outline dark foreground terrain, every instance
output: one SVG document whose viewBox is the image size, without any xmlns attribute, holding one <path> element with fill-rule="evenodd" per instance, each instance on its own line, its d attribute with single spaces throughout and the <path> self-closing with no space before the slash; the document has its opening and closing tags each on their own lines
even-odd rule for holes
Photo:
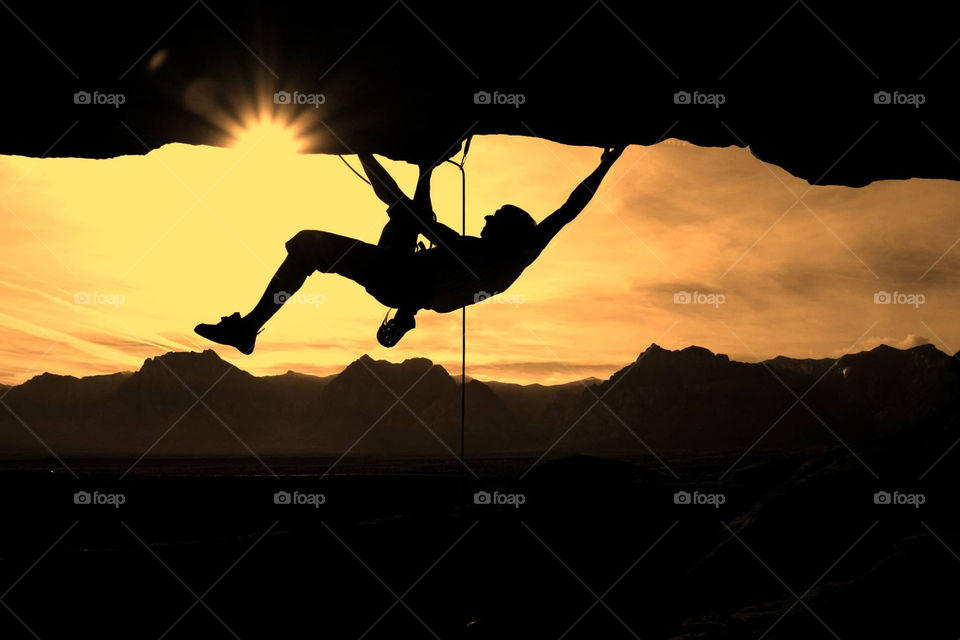
<svg viewBox="0 0 960 640">
<path fill-rule="evenodd" d="M 0 638 L 19 638 L 451 638 L 957 638 L 960 628 L 954 609 L 960 593 L 960 535 L 956 491 L 957 419 L 858 445 L 804 453 L 683 458 L 615 460 L 580 456 L 535 462 L 535 458 L 469 460 L 471 472 L 450 472 L 452 461 L 344 461 L 337 474 L 321 478 L 310 469 L 327 468 L 329 461 L 264 460 L 279 478 L 255 461 L 145 461 L 120 481 L 126 463 L 66 461 L 78 478 L 57 463 L 9 462 L 0 476 L 4 514 L 0 545 Z M 488 491 L 492 504 L 475 504 L 477 491 Z M 277 491 L 289 494 L 291 504 L 275 504 Z"/>
</svg>

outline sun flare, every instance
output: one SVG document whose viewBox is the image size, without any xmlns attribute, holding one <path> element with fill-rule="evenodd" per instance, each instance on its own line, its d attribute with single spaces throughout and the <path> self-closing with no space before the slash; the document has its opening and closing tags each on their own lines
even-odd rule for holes
<svg viewBox="0 0 960 640">
<path fill-rule="evenodd" d="M 265 117 L 248 123 L 234 133 L 231 147 L 244 152 L 254 153 L 265 156 L 292 155 L 302 152 L 306 146 L 306 142 L 298 134 L 294 128 L 280 121 Z"/>
</svg>

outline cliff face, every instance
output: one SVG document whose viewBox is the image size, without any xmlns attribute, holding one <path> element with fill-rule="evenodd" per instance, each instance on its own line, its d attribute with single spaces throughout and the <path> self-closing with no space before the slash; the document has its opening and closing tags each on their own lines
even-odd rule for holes
<svg viewBox="0 0 960 640">
<path fill-rule="evenodd" d="M 300 113 L 313 135 L 311 151 L 328 153 L 372 150 L 398 158 L 435 157 L 469 133 L 536 136 L 568 143 L 601 146 L 617 141 L 647 145 L 672 136 L 702 146 L 749 146 L 755 155 L 813 183 L 859 185 L 878 179 L 920 177 L 960 179 L 960 127 L 955 118 L 960 97 L 951 86 L 960 68 L 949 6 L 921 1 L 905 8 L 868 4 L 769 2 L 760 7 L 627 2 L 442 4 L 415 0 L 399 3 L 308 3 L 211 0 L 188 8 L 157 2 L 130 12 L 126 3 L 101 3 L 95 12 L 80 4 L 50 12 L 39 5 L 15 1 L 8 7 L 21 19 L 0 21 L 0 57 L 18 63 L 4 66 L 10 94 L 0 126 L 0 154 L 101 157 L 143 153 L 166 143 L 224 144 L 223 118 L 236 117 L 259 95 L 270 109 L 288 120 Z M 274 105 L 276 91 L 287 91 L 291 99 Z"/>
</svg>

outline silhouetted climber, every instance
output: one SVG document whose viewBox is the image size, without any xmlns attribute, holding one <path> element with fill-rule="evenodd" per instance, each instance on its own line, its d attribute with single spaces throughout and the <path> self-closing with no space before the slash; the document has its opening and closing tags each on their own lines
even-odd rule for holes
<svg viewBox="0 0 960 640">
<path fill-rule="evenodd" d="M 218 324 L 199 324 L 195 328 L 196 333 L 215 342 L 233 346 L 245 354 L 253 352 L 256 337 L 266 322 L 314 271 L 339 274 L 357 282 L 380 303 L 398 310 L 395 317 L 383 323 L 377 333 L 379 343 L 392 348 L 415 324 L 414 316 L 421 308 L 446 313 L 480 301 L 487 295 L 504 292 L 547 246 L 551 239 L 586 207 L 611 166 L 621 154 L 624 147 L 610 147 L 603 151 L 599 165 L 572 193 L 564 204 L 538 224 L 526 211 L 508 203 L 486 217 L 480 237 L 464 236 L 437 221 L 430 202 L 430 179 L 436 164 L 422 164 L 414 197 L 409 199 L 371 153 L 358 156 L 376 194 L 387 206 L 388 218 L 377 245 L 319 230 L 301 230 L 285 244 L 288 255 L 275 274 L 254 309 L 244 317 L 237 313 L 222 318 Z M 420 233 L 435 245 L 426 250 L 417 240 Z"/>
</svg>

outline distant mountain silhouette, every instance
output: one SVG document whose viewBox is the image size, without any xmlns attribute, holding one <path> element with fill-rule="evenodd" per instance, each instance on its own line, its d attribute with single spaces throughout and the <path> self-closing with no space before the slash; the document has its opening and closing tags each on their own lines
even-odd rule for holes
<svg viewBox="0 0 960 640">
<path fill-rule="evenodd" d="M 667 351 L 654 344 L 630 367 L 625 368 L 594 389 L 604 402 L 595 406 L 592 394 L 583 395 L 577 413 L 585 416 L 576 428 L 580 439 L 603 451 L 640 447 L 637 436 L 655 450 L 711 451 L 745 449 L 769 429 L 761 445 L 786 448 L 839 444 L 838 437 L 845 441 L 858 441 L 887 435 L 917 425 L 949 407 L 957 396 L 957 377 L 950 372 L 952 358 L 928 344 L 903 351 L 885 346 L 835 359 L 802 360 L 780 357 L 761 363 L 731 362 L 728 357 L 694 346 L 678 351 Z"/>
<path fill-rule="evenodd" d="M 645 454 L 647 445 L 657 452 L 708 452 L 744 450 L 764 434 L 759 449 L 817 447 L 866 440 L 921 427 L 954 411 L 960 388 L 954 359 L 928 344 L 903 351 L 886 346 L 836 359 L 807 360 L 778 357 L 762 363 L 741 363 L 697 346 L 670 352 L 653 343 L 637 360 L 605 380 L 590 379 L 552 386 L 466 381 L 468 454 L 541 453 L 556 442 L 553 453 Z M 338 374 L 322 377 L 296 373 L 258 377 L 237 369 L 209 350 L 202 352 L 173 352 L 147 359 L 138 371 L 78 378 L 44 373 L 8 390 L 4 400 L 11 410 L 0 413 L 0 448 L 5 458 L 50 456 L 44 444 L 61 457 L 138 457 L 148 451 L 149 456 L 250 456 L 248 448 L 260 455 L 326 455 L 343 453 L 394 456 L 445 456 L 459 449 L 460 381 L 424 357 L 396 364 L 363 356 Z"/>
</svg>

